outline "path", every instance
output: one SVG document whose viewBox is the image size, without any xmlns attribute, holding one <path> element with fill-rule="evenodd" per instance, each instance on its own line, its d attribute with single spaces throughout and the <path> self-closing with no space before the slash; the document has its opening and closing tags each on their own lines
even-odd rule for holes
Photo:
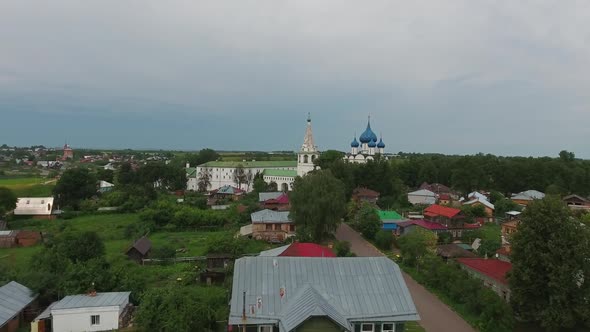
<svg viewBox="0 0 590 332">
<path fill-rule="evenodd" d="M 404 278 L 411 294 L 421 319 L 420 324 L 427 332 L 445 332 L 449 331 L 458 332 L 474 332 L 475 330 L 457 314 L 435 296 L 415 281 L 406 273 L 402 272 Z M 355 231 L 346 224 L 341 224 L 336 233 L 336 238 L 341 241 L 348 241 L 351 245 L 351 251 L 357 255 L 362 257 L 383 256 L 381 252 L 370 243 L 364 239 Z"/>
</svg>

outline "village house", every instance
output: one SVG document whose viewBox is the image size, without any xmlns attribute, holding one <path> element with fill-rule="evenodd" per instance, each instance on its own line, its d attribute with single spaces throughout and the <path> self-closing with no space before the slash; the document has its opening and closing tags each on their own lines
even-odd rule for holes
<svg viewBox="0 0 590 332">
<path fill-rule="evenodd" d="M 471 251 L 466 249 L 462 246 L 458 244 L 453 243 L 449 244 L 438 245 L 436 248 L 436 254 L 442 258 L 446 261 L 449 259 L 462 258 L 475 258 L 478 256 Z"/>
<path fill-rule="evenodd" d="M 287 332 L 298 331 L 364 331 L 403 332 L 407 321 L 418 321 L 420 318 L 398 266 L 391 260 L 385 257 L 318 258 L 306 257 L 270 257 L 260 256 L 240 258 L 235 262 L 228 328 L 237 331 L 265 332 L 283 331 Z"/>
<path fill-rule="evenodd" d="M 266 209 L 278 211 L 288 211 L 290 208 L 290 204 L 288 194 L 284 192 L 273 192 L 271 193 L 259 193 L 259 204 L 262 209 Z"/>
<path fill-rule="evenodd" d="M 382 229 L 388 231 L 395 231 L 397 228 L 397 224 L 405 220 L 407 220 L 400 215 L 400 214 L 395 211 L 377 210 L 377 213 L 382 224 Z"/>
<path fill-rule="evenodd" d="M 288 238 L 294 236 L 296 230 L 294 222 L 289 217 L 289 211 L 274 211 L 266 209 L 264 210 L 258 211 L 251 214 L 252 228 L 252 237 L 259 240 L 264 240 L 270 242 L 283 242 Z"/>
<path fill-rule="evenodd" d="M 435 193 L 436 195 L 447 194 L 452 194 L 452 192 L 450 188 L 449 187 L 439 183 L 435 183 L 429 184 L 427 182 L 423 182 L 420 186 L 419 189 L 423 189 L 428 190 Z"/>
<path fill-rule="evenodd" d="M 100 293 L 92 292 L 88 294 L 74 295 L 67 296 L 53 305 L 50 310 L 50 314 L 52 326 L 52 332 L 73 332 L 96 331 L 106 331 L 115 330 L 126 327 L 129 321 L 132 306 L 129 301 L 130 292 L 112 292 Z"/>
<path fill-rule="evenodd" d="M 152 244 L 150 240 L 146 236 L 142 236 L 141 238 L 134 242 L 134 243 L 125 253 L 128 258 L 142 265 L 143 259 L 147 259 L 152 248 Z"/>
<path fill-rule="evenodd" d="M 28 321 L 32 321 L 31 313 L 35 308 L 37 295 L 34 294 L 32 290 L 14 281 L 12 281 L 0 287 L 0 332 L 15 332 L 21 328 Z"/>
<path fill-rule="evenodd" d="M 54 198 L 52 197 L 24 197 L 18 198 L 14 214 L 16 216 L 30 216 L 36 219 L 51 219 L 54 217 L 52 213 Z"/>
<path fill-rule="evenodd" d="M 491 203 L 486 199 L 479 197 L 472 196 L 469 201 L 467 201 L 463 203 L 463 205 L 472 206 L 483 206 L 485 213 L 488 222 L 493 222 L 494 220 L 494 214 L 495 208 L 493 204 Z"/>
<path fill-rule="evenodd" d="M 407 193 L 407 197 L 409 202 L 414 205 L 431 205 L 436 203 L 436 194 L 433 192 L 429 190 L 425 189 L 419 189 L 419 190 Z"/>
<path fill-rule="evenodd" d="M 510 299 L 510 289 L 505 275 L 511 270 L 511 263 L 496 259 L 476 258 L 459 258 L 455 261 L 459 262 L 460 267 L 466 271 L 472 276 L 483 281 L 484 285 L 490 288 L 501 297 L 508 302 Z"/>
<path fill-rule="evenodd" d="M 276 248 L 260 252 L 259 256 L 282 257 L 337 257 L 334 253 L 330 248 L 326 247 L 313 243 L 306 243 L 294 242 L 294 243 Z"/>
<path fill-rule="evenodd" d="M 581 196 L 575 194 L 571 194 L 564 197 L 562 199 L 568 206 L 571 209 L 590 209 L 590 200 L 587 199 Z"/>
<path fill-rule="evenodd" d="M 228 185 L 224 186 L 209 192 L 209 196 L 207 204 L 210 205 L 216 205 L 219 201 L 223 202 L 236 201 L 242 198 L 245 193 L 245 191 L 241 189 Z"/>
<path fill-rule="evenodd" d="M 7 230 L 3 231 L 0 231 L 0 248 L 25 247 L 29 247 L 37 244 L 42 242 L 42 235 L 40 232 L 28 230 Z"/>
<path fill-rule="evenodd" d="M 511 200 L 516 203 L 522 206 L 525 206 L 531 203 L 533 200 L 538 199 L 543 199 L 545 196 L 545 194 L 539 191 L 535 190 L 528 190 L 513 195 L 511 196 Z"/>
<path fill-rule="evenodd" d="M 380 194 L 379 192 L 363 187 L 358 187 L 353 190 L 352 196 L 352 200 L 358 202 L 364 202 L 372 204 L 376 204 L 379 198 Z"/>
<path fill-rule="evenodd" d="M 448 206 L 453 205 L 453 200 L 450 194 L 442 193 L 444 194 L 440 194 L 438 198 L 438 204 Z M 432 204 L 434 204 L 433 202 Z"/>
<path fill-rule="evenodd" d="M 106 181 L 102 181 L 102 179 L 99 183 L 99 191 L 100 193 L 104 193 L 109 192 L 113 190 L 115 185 Z"/>
</svg>

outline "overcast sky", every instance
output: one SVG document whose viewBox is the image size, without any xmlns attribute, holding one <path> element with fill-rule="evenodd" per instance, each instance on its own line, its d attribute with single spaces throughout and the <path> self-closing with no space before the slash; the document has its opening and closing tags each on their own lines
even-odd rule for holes
<svg viewBox="0 0 590 332">
<path fill-rule="evenodd" d="M 57 146 L 67 141 L 75 147 L 195 149 L 206 147 L 229 150 L 296 150 L 302 143 L 307 113 L 311 111 L 316 143 L 321 149 L 349 150 L 353 135 L 362 133 L 370 113 L 374 132 L 382 134 L 388 152 L 436 152 L 452 154 L 492 153 L 503 155 L 556 155 L 563 148 L 590 159 L 590 1 L 472 1 L 343 1 L 299 0 L 293 1 L 103 0 L 91 1 L 69 0 L 6 0 L 0 1 L 0 144 Z"/>
</svg>

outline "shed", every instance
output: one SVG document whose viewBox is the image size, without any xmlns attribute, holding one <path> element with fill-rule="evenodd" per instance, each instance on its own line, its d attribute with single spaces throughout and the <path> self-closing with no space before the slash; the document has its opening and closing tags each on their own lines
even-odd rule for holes
<svg viewBox="0 0 590 332">
<path fill-rule="evenodd" d="M 6 230 L 8 231 L 0 231 L 0 248 L 10 248 L 15 247 L 17 246 L 17 242 L 16 237 L 18 233 L 18 231 L 10 230 Z"/>
<path fill-rule="evenodd" d="M 43 241 L 42 233 L 37 231 L 25 230 L 19 230 L 16 236 L 16 241 L 18 246 L 21 247 L 26 247 L 33 246 Z"/>
<path fill-rule="evenodd" d="M 473 253 L 463 248 L 457 244 L 446 244 L 444 245 L 438 245 L 436 248 L 436 254 L 444 259 L 455 258 L 475 258 L 478 256 Z"/>
<path fill-rule="evenodd" d="M 0 331 L 5 332 L 14 332 L 21 326 L 24 321 L 30 321 L 32 317 L 29 317 L 30 313 L 27 313 L 27 309 L 33 306 L 33 303 L 37 297 L 32 290 L 14 281 L 13 280 L 0 288 Z"/>
<path fill-rule="evenodd" d="M 147 258 L 149 255 L 150 250 L 151 252 L 152 245 L 151 241 L 145 236 L 144 236 L 139 239 L 126 251 L 126 255 L 127 255 L 129 259 L 133 260 L 139 263 L 141 263 L 143 259 Z"/>
</svg>

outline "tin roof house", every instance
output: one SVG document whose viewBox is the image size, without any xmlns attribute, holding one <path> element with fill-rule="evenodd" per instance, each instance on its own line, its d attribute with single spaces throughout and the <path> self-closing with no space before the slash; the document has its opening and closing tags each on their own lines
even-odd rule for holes
<svg viewBox="0 0 590 332">
<path fill-rule="evenodd" d="M 19 216 L 31 216 L 41 218 L 50 218 L 52 214 L 54 199 L 53 197 L 21 197 L 23 198 L 18 198 L 15 210 L 14 211 L 14 215 Z"/>
<path fill-rule="evenodd" d="M 27 318 L 25 313 L 27 308 L 31 307 L 37 296 L 28 288 L 14 281 L 12 281 L 7 284 L 0 287 L 0 331 L 5 332 L 13 332 L 18 330 Z"/>
<path fill-rule="evenodd" d="M 405 322 L 420 320 L 419 316 L 398 266 L 387 257 L 322 258 L 300 257 L 267 257 L 259 256 L 239 258 L 235 264 L 229 319 L 229 325 L 234 330 L 259 331 L 278 332 L 303 331 L 403 331 Z"/>
</svg>

